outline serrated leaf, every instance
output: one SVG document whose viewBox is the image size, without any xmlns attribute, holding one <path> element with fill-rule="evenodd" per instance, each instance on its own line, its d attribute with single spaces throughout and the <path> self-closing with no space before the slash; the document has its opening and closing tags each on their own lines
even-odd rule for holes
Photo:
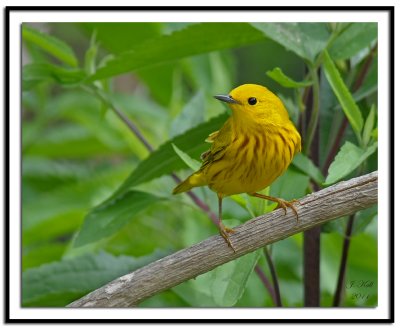
<svg viewBox="0 0 400 329">
<path fill-rule="evenodd" d="M 95 242 L 103 238 L 111 236 L 123 227 L 130 221 L 140 212 L 152 204 L 161 201 L 162 199 L 154 195 L 148 193 L 137 191 L 128 191 L 128 192 L 113 200 L 94 209 L 87 215 L 74 243 L 74 246 L 78 247 L 93 242 Z"/>
<path fill-rule="evenodd" d="M 363 145 L 367 145 L 370 139 L 372 130 L 374 126 L 375 122 L 376 108 L 374 103 L 371 108 L 370 112 L 367 118 L 364 126 L 363 133 L 362 137 Z"/>
<path fill-rule="evenodd" d="M 124 52 L 109 62 L 88 79 L 91 81 L 109 77 L 147 67 L 203 53 L 250 44 L 263 39 L 264 35 L 259 31 L 247 23 L 200 23 L 187 26 L 186 28 L 176 31 L 171 34 L 153 38 L 147 41 L 132 47 L 130 51 Z"/>
<path fill-rule="evenodd" d="M 352 127 L 356 133 L 360 133 L 363 126 L 363 118 L 361 112 L 344 82 L 328 53 L 325 50 L 323 60 L 323 67 L 325 75 L 341 106 Z"/>
<path fill-rule="evenodd" d="M 60 260 L 64 253 L 66 248 L 66 242 L 50 242 L 48 243 L 43 243 L 38 246 L 27 248 L 27 250 L 23 252 L 22 265 L 23 271 L 27 270 L 28 268 L 32 268 L 37 267 L 45 263 L 49 263 L 51 262 Z"/>
<path fill-rule="evenodd" d="M 22 302 L 23 306 L 64 306 L 73 301 L 118 277 L 133 271 L 141 267 L 166 255 L 166 253 L 158 251 L 151 255 L 144 257 L 138 258 L 123 256 L 116 256 L 103 252 L 96 254 L 90 254 L 72 259 L 46 264 L 36 268 L 29 269 L 22 274 Z"/>
<path fill-rule="evenodd" d="M 169 173 L 175 170 L 185 168 L 185 164 L 174 151 L 171 144 L 175 144 L 180 149 L 191 157 L 199 157 L 205 150 L 209 148 L 209 144 L 203 142 L 210 133 L 219 129 L 227 119 L 228 115 L 225 113 L 191 129 L 185 133 L 174 138 L 161 145 L 158 149 L 150 154 L 146 159 L 142 161 L 125 181 L 115 194 L 114 197 L 134 186 L 148 181 Z"/>
<path fill-rule="evenodd" d="M 341 148 L 339 152 L 330 166 L 328 170 L 328 176 L 324 184 L 327 185 L 332 184 L 351 173 L 353 171 L 364 161 L 372 154 L 376 151 L 377 147 L 377 143 L 375 143 L 369 147 L 365 150 L 347 141 Z"/>
<path fill-rule="evenodd" d="M 280 44 L 290 51 L 292 51 L 302 58 L 308 60 L 309 62 L 313 62 L 317 54 L 324 49 L 327 44 L 330 35 L 326 23 L 252 23 L 253 26 L 261 31 L 269 38 Z"/>
<path fill-rule="evenodd" d="M 172 144 L 172 146 L 174 150 L 177 154 L 188 166 L 190 168 L 195 171 L 196 171 L 200 168 L 201 164 L 199 161 L 197 161 L 181 150 L 174 144 Z"/>
<path fill-rule="evenodd" d="M 309 176 L 319 184 L 320 184 L 324 181 L 324 177 L 318 167 L 316 167 L 312 161 L 302 153 L 298 153 L 294 158 L 292 162 L 293 165 Z"/>
<path fill-rule="evenodd" d="M 218 267 L 213 271 L 212 280 L 210 284 L 213 298 L 216 304 L 223 307 L 230 307 L 235 305 L 242 296 L 246 286 L 249 277 L 258 261 L 261 254 L 260 250 L 243 256 L 235 260 Z"/>
<path fill-rule="evenodd" d="M 295 81 L 286 75 L 282 72 L 281 68 L 277 67 L 271 71 L 267 71 L 267 75 L 281 85 L 287 88 L 300 88 L 310 86 L 312 83 L 312 81 L 301 81 L 299 82 Z"/>
<path fill-rule="evenodd" d="M 27 26 L 23 23 L 22 30 L 22 36 L 25 41 L 33 43 L 39 47 L 43 50 L 52 55 L 61 61 L 73 67 L 78 67 L 78 61 L 72 49 L 65 42 L 58 39 L 53 36 L 43 33 L 37 30 Z"/>
<path fill-rule="evenodd" d="M 355 55 L 360 51 L 365 48 L 371 45 L 372 42 L 377 39 L 378 25 L 377 23 L 363 23 L 351 23 L 335 40 L 329 48 L 329 52 L 334 60 L 344 60 L 349 58 Z"/>
</svg>

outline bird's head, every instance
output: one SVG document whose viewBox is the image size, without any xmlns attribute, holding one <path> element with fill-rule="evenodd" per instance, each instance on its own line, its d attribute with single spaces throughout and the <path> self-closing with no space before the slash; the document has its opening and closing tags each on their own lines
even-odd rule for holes
<svg viewBox="0 0 400 329">
<path fill-rule="evenodd" d="M 260 85 L 252 84 L 244 84 L 234 89 L 227 95 L 219 95 L 213 96 L 217 99 L 227 103 L 233 112 L 233 120 L 240 122 L 247 122 L 251 121 L 261 123 L 281 124 L 286 123 L 289 119 L 288 114 L 283 104 L 279 98 L 265 87 Z"/>
</svg>

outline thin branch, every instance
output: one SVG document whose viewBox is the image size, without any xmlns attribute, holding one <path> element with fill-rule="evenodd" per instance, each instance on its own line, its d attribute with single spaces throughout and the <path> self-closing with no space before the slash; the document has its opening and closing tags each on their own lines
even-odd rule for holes
<svg viewBox="0 0 400 329">
<path fill-rule="evenodd" d="M 342 254 L 337 285 L 334 297 L 333 306 L 340 306 L 342 298 L 343 292 L 344 282 L 346 271 L 348 254 L 350 246 L 350 242 L 355 215 L 356 214 L 352 214 L 349 219 L 347 224 L 346 233 L 343 244 Z"/>
<path fill-rule="evenodd" d="M 333 144 L 325 161 L 325 163 L 322 170 L 324 176 L 326 176 L 328 172 L 328 170 L 331 164 L 338 152 L 341 145 L 342 136 L 343 137 L 349 122 L 346 116 L 344 116 Z"/>
<path fill-rule="evenodd" d="M 281 307 L 282 307 L 282 303 L 280 293 L 278 278 L 271 256 L 266 246 L 263 249 L 265 257 L 266 257 L 267 263 L 270 270 L 274 287 L 275 295 L 275 302 L 276 306 Z"/>
<path fill-rule="evenodd" d="M 192 191 L 185 192 L 199 208 L 211 219 L 214 224 L 214 225 L 218 227 L 218 216 L 211 210 L 209 206 L 205 203 L 198 197 L 197 198 L 196 194 Z M 171 175 L 174 180 L 178 185 L 181 181 L 177 175 L 173 173 Z"/>
<path fill-rule="evenodd" d="M 320 307 L 320 235 L 321 233 L 319 225 L 311 229 L 304 232 L 303 252 L 303 256 L 304 262 L 303 261 L 304 284 L 304 306 L 309 307 Z"/>
<path fill-rule="evenodd" d="M 313 102 L 311 114 L 309 121 L 307 125 L 307 129 L 306 136 L 304 144 L 304 150 L 305 154 L 308 154 L 311 146 L 318 123 L 319 116 L 320 96 L 319 76 L 318 69 L 312 68 L 310 69 L 313 82 L 312 96 Z"/>
<path fill-rule="evenodd" d="M 369 207 L 377 203 L 378 172 L 374 172 L 369 174 L 339 183 L 309 195 L 301 199 L 297 209 L 300 219 L 297 224 L 294 212 L 288 211 L 286 216 L 283 209 L 279 209 L 270 213 L 254 218 L 235 228 L 235 232 L 230 237 L 236 248 L 235 254 L 220 235 L 216 235 L 185 249 L 179 251 L 133 272 L 120 277 L 67 306 L 70 307 L 128 307 L 137 305 L 145 299 L 204 273 L 208 272 L 216 267 L 254 251 L 264 246 L 319 225 L 336 218 L 348 215 Z"/>
<path fill-rule="evenodd" d="M 271 296 L 274 303 L 277 305 L 276 292 L 275 294 L 274 288 L 271 284 L 267 277 L 259 265 L 256 265 L 255 269 L 254 269 L 261 281 Z"/>
<path fill-rule="evenodd" d="M 96 96 L 114 112 L 125 124 L 131 131 L 142 143 L 147 149 L 150 153 L 154 150 L 153 148 L 141 132 L 134 122 L 131 121 L 125 114 L 112 104 L 108 97 L 104 95 L 104 92 L 95 86 L 82 86 L 83 90 L 88 92 L 95 96 Z"/>
<path fill-rule="evenodd" d="M 308 307 L 317 307 L 320 303 L 320 227 L 318 226 L 304 232 L 303 254 L 304 292 L 304 305 Z M 313 88 L 307 101 L 312 102 L 312 109 L 309 103 L 307 103 L 307 108 L 311 108 L 311 113 L 307 110 L 307 132 L 305 152 L 310 155 L 312 161 L 318 168 L 320 164 L 319 157 L 320 136 L 319 135 L 320 129 L 319 120 L 319 101 L 320 97 L 319 90 L 319 86 L 320 82 L 318 69 L 311 69 L 313 79 Z M 319 185 L 312 181 L 313 192 L 319 190 Z"/>
</svg>

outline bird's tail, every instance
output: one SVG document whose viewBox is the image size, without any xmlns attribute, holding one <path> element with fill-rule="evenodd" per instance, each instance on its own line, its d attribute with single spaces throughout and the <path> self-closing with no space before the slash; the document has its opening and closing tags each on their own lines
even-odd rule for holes
<svg viewBox="0 0 400 329">
<path fill-rule="evenodd" d="M 205 178 L 204 180 L 204 176 L 202 173 L 196 172 L 190 176 L 185 180 L 175 187 L 172 193 L 175 194 L 186 192 L 193 188 L 194 187 L 202 186 L 206 185 Z"/>
</svg>

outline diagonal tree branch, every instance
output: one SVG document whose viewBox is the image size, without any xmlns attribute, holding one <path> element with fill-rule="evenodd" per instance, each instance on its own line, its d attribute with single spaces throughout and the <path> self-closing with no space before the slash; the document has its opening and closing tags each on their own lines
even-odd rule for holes
<svg viewBox="0 0 400 329">
<path fill-rule="evenodd" d="M 235 233 L 230 236 L 238 252 L 233 252 L 218 234 L 190 247 L 182 250 L 150 264 L 138 270 L 120 277 L 74 302 L 67 307 L 129 307 L 137 305 L 145 299 L 213 269 L 221 265 L 266 245 L 300 232 L 304 231 L 333 219 L 344 216 L 369 207 L 377 202 L 378 173 L 375 172 L 339 183 L 309 195 L 301 199 L 297 209 L 300 219 L 297 224 L 293 213 L 289 210 L 286 216 L 282 209 L 254 218 L 235 228 Z"/>
</svg>

